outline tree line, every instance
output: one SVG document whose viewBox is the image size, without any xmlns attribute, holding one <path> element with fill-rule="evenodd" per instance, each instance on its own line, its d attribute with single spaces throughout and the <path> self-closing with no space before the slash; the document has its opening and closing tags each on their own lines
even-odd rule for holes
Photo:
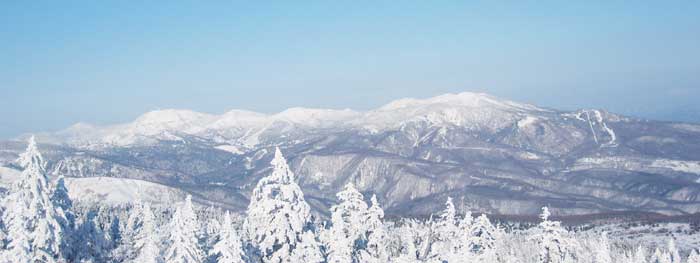
<svg viewBox="0 0 700 263">
<path fill-rule="evenodd" d="M 112 206 L 73 203 L 61 176 L 54 182 L 49 182 L 45 168 L 46 164 L 33 138 L 17 162 L 23 169 L 21 177 L 2 198 L 0 209 L 0 262 L 24 263 L 45 262 L 180 262 L 184 263 L 207 262 L 329 262 L 333 263 L 380 262 L 468 262 L 557 263 L 562 262 L 621 263 L 700 263 L 697 249 L 682 256 L 672 238 L 665 247 L 626 246 L 612 242 L 604 232 L 576 236 L 551 218 L 548 207 L 542 208 L 541 223 L 529 229 L 520 231 L 507 231 L 483 214 L 475 218 L 470 212 L 458 214 L 451 199 L 446 200 L 443 211 L 425 220 L 407 218 L 390 221 L 384 219 L 384 212 L 376 196 L 367 199 L 350 183 L 336 194 L 337 203 L 330 208 L 330 221 L 315 219 L 302 191 L 280 150 L 276 149 L 271 165 L 271 173 L 258 182 L 251 195 L 247 211 L 243 216 L 214 208 L 194 205 L 190 195 L 176 205 L 163 207 L 140 201 L 124 206 Z"/>
</svg>

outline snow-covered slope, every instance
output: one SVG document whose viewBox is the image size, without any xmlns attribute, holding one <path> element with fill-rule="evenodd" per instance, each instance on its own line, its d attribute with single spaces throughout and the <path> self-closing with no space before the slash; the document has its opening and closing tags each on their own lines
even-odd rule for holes
<svg viewBox="0 0 700 263">
<path fill-rule="evenodd" d="M 68 177 L 65 181 L 66 186 L 69 190 L 69 194 L 72 199 L 90 203 L 94 202 L 103 203 L 114 205 L 131 203 L 138 200 L 145 201 L 155 204 L 162 204 L 166 205 L 178 202 L 184 199 L 187 193 L 179 189 L 152 182 L 134 179 L 103 177 L 86 177 L 82 178 Z M 0 166 L 0 187 L 4 188 L 8 188 L 20 178 L 21 171 L 11 168 Z"/>
<path fill-rule="evenodd" d="M 260 143 L 260 135 L 267 134 L 274 136 L 283 135 L 293 129 L 349 128 L 367 130 L 376 132 L 396 128 L 410 123 L 423 122 L 437 126 L 451 125 L 464 127 L 469 129 L 495 131 L 524 118 L 531 118 L 530 114 L 548 114 L 553 112 L 535 106 L 504 100 L 486 94 L 465 92 L 457 94 L 448 94 L 426 99 L 402 99 L 391 102 L 378 109 L 366 112 L 357 112 L 349 109 L 341 110 L 301 108 L 291 108 L 276 114 L 271 115 L 241 110 L 232 110 L 220 115 L 213 115 L 185 110 L 159 110 L 146 113 L 131 123 L 100 127 L 82 123 L 52 134 L 40 134 L 39 139 L 45 142 L 60 143 L 79 146 L 96 145 L 125 146 L 139 144 L 151 144 L 161 140 L 180 140 L 182 135 L 202 136 L 215 139 L 219 142 L 225 142 L 251 147 Z"/>
<path fill-rule="evenodd" d="M 0 166 L 0 187 L 7 188 L 13 183 L 18 180 L 19 180 L 21 173 L 22 172 L 11 168 L 5 167 Z"/>
<path fill-rule="evenodd" d="M 487 94 L 466 93 L 448 94 L 427 99 L 403 99 L 392 102 L 378 109 L 366 113 L 361 118 L 354 121 L 355 124 L 374 130 L 385 130 L 399 127 L 408 123 L 417 122 L 425 122 L 431 126 L 442 126 L 449 125 L 467 128 L 473 130 L 480 130 L 495 131 L 511 124 L 522 118 L 527 118 L 529 113 L 548 113 L 549 111 L 529 105 L 496 98 Z"/>
<path fill-rule="evenodd" d="M 133 202 L 139 200 L 149 202 L 155 204 L 171 204 L 179 202 L 185 198 L 187 193 L 178 189 L 155 183 L 133 179 L 102 177 L 92 177 L 88 178 L 66 178 L 66 186 L 69 190 L 69 194 L 72 199 L 87 202 L 100 202 L 112 204 L 124 204 Z"/>
</svg>

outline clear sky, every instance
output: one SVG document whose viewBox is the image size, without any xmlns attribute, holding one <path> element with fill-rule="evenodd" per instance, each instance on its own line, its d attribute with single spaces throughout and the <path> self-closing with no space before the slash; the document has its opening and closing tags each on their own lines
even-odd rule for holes
<svg viewBox="0 0 700 263">
<path fill-rule="evenodd" d="M 79 121 L 100 124 L 130 121 L 146 111 L 162 108 L 184 108 L 213 113 L 221 113 L 231 109 L 245 109 L 270 113 L 294 106 L 336 108 L 371 109 L 401 97 L 428 97 L 448 92 L 477 91 L 528 103 L 563 109 L 587 107 L 605 108 L 615 112 L 661 119 L 700 120 L 700 1 L 479 1 L 269 1 L 264 5 L 253 4 L 257 1 L 4 1 L 0 5 L 0 138 L 9 138 L 25 132 L 61 129 Z"/>
</svg>

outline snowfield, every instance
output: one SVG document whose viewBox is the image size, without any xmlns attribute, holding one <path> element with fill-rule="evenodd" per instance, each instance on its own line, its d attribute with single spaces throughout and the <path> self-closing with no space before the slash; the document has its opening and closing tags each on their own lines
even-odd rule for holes
<svg viewBox="0 0 700 263">
<path fill-rule="evenodd" d="M 181 190 L 154 183 L 139 180 L 118 178 L 102 177 L 91 177 L 89 178 L 66 178 L 65 181 L 66 186 L 69 190 L 69 196 L 74 200 L 84 202 L 93 202 L 114 205 L 124 205 L 138 201 L 146 202 L 158 205 L 165 205 L 175 203 L 184 199 L 188 194 Z"/>
</svg>

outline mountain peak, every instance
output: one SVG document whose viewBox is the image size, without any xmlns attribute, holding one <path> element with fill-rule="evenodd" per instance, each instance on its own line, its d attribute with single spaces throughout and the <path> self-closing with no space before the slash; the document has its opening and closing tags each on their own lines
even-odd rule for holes
<svg viewBox="0 0 700 263">
<path fill-rule="evenodd" d="M 485 93 L 465 92 L 459 93 L 449 93 L 425 99 L 406 98 L 393 101 L 378 109 L 384 111 L 395 110 L 405 108 L 426 107 L 424 106 L 438 105 L 453 106 L 473 108 L 482 107 L 497 108 L 506 110 L 525 111 L 544 111 L 544 110 L 535 106 L 499 98 Z"/>
<path fill-rule="evenodd" d="M 183 123 L 190 122 L 198 120 L 207 119 L 211 119 L 215 117 L 209 114 L 197 112 L 191 110 L 171 109 L 165 109 L 163 110 L 156 110 L 148 112 L 138 117 L 135 122 L 140 124 L 155 123 Z"/>
</svg>

